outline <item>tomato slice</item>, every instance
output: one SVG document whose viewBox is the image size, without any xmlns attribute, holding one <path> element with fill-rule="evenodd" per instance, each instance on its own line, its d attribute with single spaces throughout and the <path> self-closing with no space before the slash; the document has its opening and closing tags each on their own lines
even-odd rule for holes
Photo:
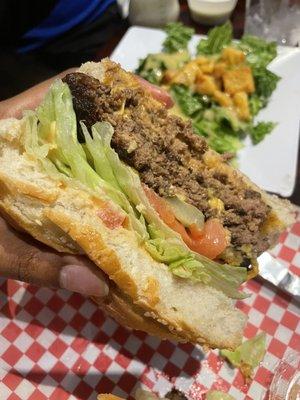
<svg viewBox="0 0 300 400">
<path fill-rule="evenodd" d="M 104 203 L 102 207 L 97 211 L 97 215 L 102 221 L 105 225 L 107 227 L 110 229 L 114 229 L 118 228 L 122 226 L 126 218 L 126 215 L 123 215 L 114 210 L 106 203 Z"/>
<path fill-rule="evenodd" d="M 202 232 L 202 237 L 199 237 L 199 233 L 196 233 L 196 237 L 194 231 L 189 228 L 193 242 L 191 246 L 189 246 L 191 249 L 211 259 L 214 259 L 222 253 L 228 245 L 228 241 L 226 236 L 226 232 L 221 222 L 217 219 L 210 219 L 205 222 Z"/>
<path fill-rule="evenodd" d="M 221 223 L 218 219 L 211 219 L 205 222 L 203 229 L 199 229 L 198 225 L 193 224 L 187 229 L 178 221 L 167 203 L 152 190 L 145 186 L 144 187 L 145 193 L 149 201 L 161 218 L 171 229 L 180 234 L 183 240 L 190 249 L 213 260 L 224 251 L 228 244 L 225 230 Z"/>
</svg>

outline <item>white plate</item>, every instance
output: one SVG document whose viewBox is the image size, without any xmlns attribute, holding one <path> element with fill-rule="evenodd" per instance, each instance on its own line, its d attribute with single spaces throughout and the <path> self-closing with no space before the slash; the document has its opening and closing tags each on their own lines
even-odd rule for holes
<svg viewBox="0 0 300 400">
<path fill-rule="evenodd" d="M 253 146 L 250 141 L 246 138 L 244 148 L 238 152 L 239 169 L 251 178 L 257 185 L 268 191 L 288 197 L 292 194 L 295 185 L 298 153 L 300 107 L 300 50 L 295 48 L 279 47 L 278 51 L 279 55 L 270 65 L 270 69 L 282 77 L 267 107 L 259 113 L 257 120 L 274 121 L 278 123 L 273 132 L 257 145 Z M 139 59 L 144 58 L 147 54 L 161 51 L 161 45 L 166 34 L 161 30 L 138 27 L 131 27 L 127 32 L 111 56 L 113 60 L 120 63 L 124 69 L 134 71 L 138 64 Z M 193 55 L 197 42 L 205 36 L 194 35 L 190 43 L 190 50 Z"/>
</svg>

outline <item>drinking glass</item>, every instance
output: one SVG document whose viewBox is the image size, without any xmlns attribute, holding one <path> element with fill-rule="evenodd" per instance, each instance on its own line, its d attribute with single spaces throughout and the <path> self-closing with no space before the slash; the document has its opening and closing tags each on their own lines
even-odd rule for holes
<svg viewBox="0 0 300 400">
<path fill-rule="evenodd" d="M 275 41 L 281 45 L 300 46 L 300 0 L 246 0 L 246 10 L 245 33 L 262 37 L 268 40 Z"/>
<path fill-rule="evenodd" d="M 300 396 L 300 353 L 294 350 L 290 349 L 284 356 L 277 366 L 275 370 L 274 376 L 269 390 L 269 400 L 299 400 Z"/>
</svg>

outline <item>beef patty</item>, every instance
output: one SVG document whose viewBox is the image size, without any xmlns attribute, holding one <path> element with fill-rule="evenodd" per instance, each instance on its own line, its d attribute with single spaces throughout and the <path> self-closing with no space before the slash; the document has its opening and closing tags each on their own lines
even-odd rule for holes
<svg viewBox="0 0 300 400">
<path fill-rule="evenodd" d="M 112 146 L 118 154 L 120 158 L 139 172 L 141 180 L 158 194 L 163 197 L 173 196 L 179 194 L 185 197 L 186 201 L 198 207 L 204 214 L 206 219 L 217 216 L 230 232 L 232 247 L 244 251 L 247 246 L 247 257 L 250 249 L 251 257 L 255 257 L 268 248 L 269 244 L 268 238 L 260 233 L 260 228 L 270 212 L 269 208 L 262 199 L 260 193 L 248 187 L 241 179 L 233 181 L 225 174 L 206 167 L 202 157 L 208 150 L 206 140 L 194 133 L 190 122 L 169 114 L 165 108 L 148 101 L 143 88 L 125 88 L 111 87 L 94 78 L 82 73 L 72 73 L 63 78 L 70 88 L 73 98 L 73 103 L 78 121 L 82 121 L 89 127 L 99 121 L 109 121 L 114 128 L 114 134 L 112 140 Z M 224 205 L 223 210 L 212 207 L 210 199 L 215 198 L 221 199 Z"/>
</svg>

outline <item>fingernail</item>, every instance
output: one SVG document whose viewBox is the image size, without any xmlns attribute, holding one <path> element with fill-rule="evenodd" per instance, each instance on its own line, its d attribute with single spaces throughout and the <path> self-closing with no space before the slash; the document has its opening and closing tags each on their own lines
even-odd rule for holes
<svg viewBox="0 0 300 400">
<path fill-rule="evenodd" d="M 65 289 L 72 291 L 81 293 L 85 295 L 91 296 L 104 297 L 108 295 L 109 289 L 106 283 L 94 274 L 87 268 L 82 266 L 76 265 L 68 265 L 63 267 L 60 273 L 60 286 Z"/>
</svg>

